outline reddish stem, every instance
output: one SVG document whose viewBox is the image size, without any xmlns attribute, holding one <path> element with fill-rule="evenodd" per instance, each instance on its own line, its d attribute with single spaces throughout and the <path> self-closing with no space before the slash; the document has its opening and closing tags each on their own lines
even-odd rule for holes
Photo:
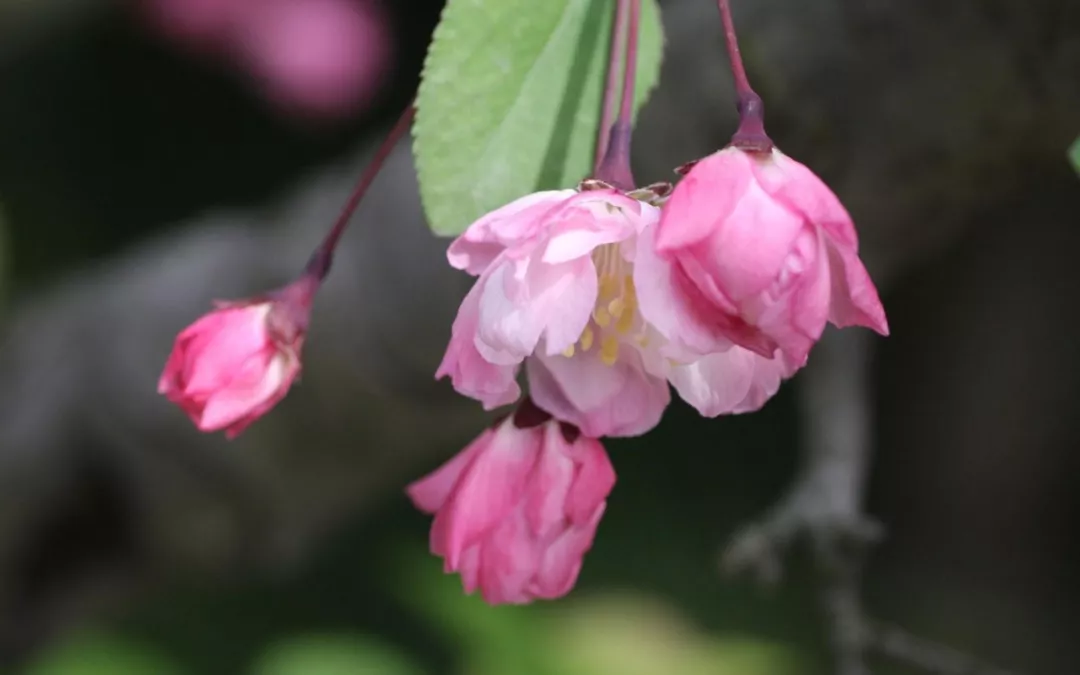
<svg viewBox="0 0 1080 675">
<path fill-rule="evenodd" d="M 623 191 L 634 190 L 635 183 L 630 166 L 630 157 L 634 95 L 636 73 L 641 4 L 641 0 L 618 0 L 619 6 L 616 11 L 629 11 L 629 25 L 627 32 L 620 111 L 615 123 L 611 126 L 609 138 L 603 157 L 595 173 L 595 177 Z"/>
<path fill-rule="evenodd" d="M 618 95 L 619 77 L 623 59 L 623 45 L 627 15 L 627 4 L 619 1 L 616 5 L 613 21 L 605 86 L 597 138 L 595 147 L 594 172 L 598 170 L 606 153 L 609 133 L 616 110 L 616 102 Z"/>
<path fill-rule="evenodd" d="M 740 124 L 730 143 L 746 150 L 769 152 L 774 147 L 764 128 L 764 106 L 761 97 L 754 91 L 749 82 L 738 43 L 736 31 L 730 7 L 730 0 L 718 0 L 718 6 L 723 24 L 726 43 L 737 96 L 737 107 L 740 117 Z"/>
<path fill-rule="evenodd" d="M 335 251 L 342 236 L 357 208 L 395 146 L 408 131 L 416 112 L 414 100 L 406 108 L 379 147 L 364 171 L 334 224 L 322 242 L 313 253 L 305 269 L 305 274 L 321 282 L 329 272 Z"/>
</svg>

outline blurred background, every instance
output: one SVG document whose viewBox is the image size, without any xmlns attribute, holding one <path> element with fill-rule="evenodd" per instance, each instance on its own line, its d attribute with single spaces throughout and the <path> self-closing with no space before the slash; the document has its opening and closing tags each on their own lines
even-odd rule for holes
<svg viewBox="0 0 1080 675">
<path fill-rule="evenodd" d="M 806 551 L 794 550 L 782 585 L 768 591 L 719 574 L 718 552 L 730 535 L 777 500 L 794 476 L 803 439 L 797 377 L 761 413 L 707 422 L 676 404 L 658 430 L 644 438 L 607 442 L 620 478 L 577 589 L 564 601 L 524 608 L 488 608 L 461 588 L 426 551 L 428 519 L 412 510 L 401 488 L 457 451 L 487 419 L 431 377 L 467 280 L 444 268 L 444 246 L 423 227 L 407 144 L 400 146 L 354 223 L 316 314 L 302 381 L 280 408 L 234 443 L 200 434 L 153 389 L 173 336 L 218 298 L 242 297 L 289 280 L 335 215 L 372 148 L 412 95 L 441 2 L 425 0 L 0 0 L 0 668 L 35 675 L 423 675 L 792 674 L 829 672 L 828 644 Z M 873 383 L 874 446 L 867 505 L 889 534 L 869 560 L 864 597 L 869 613 L 1017 672 L 1075 674 L 1080 630 L 1080 299 L 1080 182 L 1065 154 L 1080 129 L 1080 6 L 1070 0 L 750 0 L 735 3 L 750 69 L 767 103 L 772 138 L 834 185 L 856 218 L 870 270 L 880 283 L 893 332 L 861 367 Z M 669 179 L 671 168 L 723 145 L 733 129 L 732 101 L 714 2 L 671 0 L 662 3 L 668 46 L 662 84 L 643 114 L 635 149 L 639 181 Z M 881 662 L 875 673 L 912 672 Z"/>
</svg>

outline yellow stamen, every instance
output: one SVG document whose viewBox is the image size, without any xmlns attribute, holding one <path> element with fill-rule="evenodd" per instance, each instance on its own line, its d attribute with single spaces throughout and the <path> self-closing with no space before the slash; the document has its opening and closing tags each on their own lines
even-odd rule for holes
<svg viewBox="0 0 1080 675">
<path fill-rule="evenodd" d="M 602 328 L 607 327 L 611 322 L 611 316 L 608 312 L 607 308 L 603 307 L 597 307 L 593 313 L 593 320 Z"/>
<path fill-rule="evenodd" d="M 618 357 L 619 344 L 618 340 L 615 336 L 609 335 L 603 339 L 601 347 L 601 359 L 604 364 L 610 366 L 614 365 Z"/>
<path fill-rule="evenodd" d="M 593 344 L 594 338 L 594 334 L 592 328 L 587 325 L 580 338 L 580 344 L 583 352 L 587 352 Z"/>
<path fill-rule="evenodd" d="M 572 358 L 575 353 L 575 345 L 570 345 L 563 351 L 563 355 L 568 358 Z"/>
</svg>

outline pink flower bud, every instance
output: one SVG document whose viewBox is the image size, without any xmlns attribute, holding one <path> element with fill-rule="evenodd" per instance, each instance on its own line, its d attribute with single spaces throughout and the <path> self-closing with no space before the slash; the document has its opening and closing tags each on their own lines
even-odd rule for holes
<svg viewBox="0 0 1080 675">
<path fill-rule="evenodd" d="M 410 485 L 407 491 L 417 508 L 435 515 L 430 538 L 432 552 L 444 558 L 445 571 L 460 573 L 465 591 L 471 594 L 478 588 L 488 604 L 525 604 L 537 599 L 554 599 L 565 595 L 575 585 L 585 554 L 591 546 L 616 475 L 600 441 L 582 436 L 575 428 L 558 422 L 526 400 L 516 414 L 483 433 L 459 454 L 430 475 Z"/>
<path fill-rule="evenodd" d="M 716 328 L 715 335 L 771 358 L 778 348 L 794 367 L 801 367 L 828 320 L 839 327 L 860 325 L 888 335 L 887 320 L 875 287 L 858 256 L 858 240 L 852 220 L 833 192 L 806 167 L 774 149 L 771 153 L 748 152 L 730 146 L 696 163 L 675 189 L 662 212 L 656 238 L 656 251 L 676 268 L 676 282 L 693 308 L 697 322 Z"/>
<path fill-rule="evenodd" d="M 269 410 L 284 397 L 300 370 L 300 352 L 307 326 L 312 287 L 305 279 L 265 299 L 218 304 L 218 309 L 204 316 L 179 334 L 158 384 L 158 391 L 186 411 L 199 429 L 208 432 L 226 429 L 226 437 L 233 438 Z"/>
</svg>

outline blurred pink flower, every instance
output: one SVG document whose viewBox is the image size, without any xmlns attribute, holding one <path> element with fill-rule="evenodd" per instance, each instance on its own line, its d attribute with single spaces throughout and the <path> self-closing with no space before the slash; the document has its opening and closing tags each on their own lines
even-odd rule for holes
<svg viewBox="0 0 1080 675">
<path fill-rule="evenodd" d="M 695 350 L 708 351 L 713 343 L 735 343 L 764 356 L 772 356 L 778 348 L 792 368 L 801 368 L 828 320 L 839 327 L 861 325 L 887 336 L 887 320 L 875 287 L 858 256 L 858 240 L 852 220 L 833 192 L 809 169 L 778 151 L 759 153 L 729 147 L 697 162 L 680 182 L 665 205 L 656 235 L 656 250 L 663 259 L 673 264 L 672 283 L 677 285 L 692 311 L 687 334 Z"/>
<path fill-rule="evenodd" d="M 219 304 L 219 308 L 205 315 L 179 334 L 159 381 L 158 391 L 185 411 L 200 430 L 209 432 L 225 429 L 228 437 L 233 438 L 274 406 L 285 396 L 301 369 L 300 353 L 307 327 L 312 288 L 306 279 L 266 299 Z"/>
<path fill-rule="evenodd" d="M 608 496 L 615 483 L 615 472 L 601 443 L 544 414 L 526 400 L 517 413 L 484 432 L 464 450 L 433 473 L 407 487 L 408 494 L 418 509 L 435 515 L 431 531 L 431 552 L 444 558 L 445 572 L 460 572 L 466 593 L 479 590 L 488 604 L 525 604 L 537 599 L 555 599 L 568 593 L 577 580 L 584 556 L 591 547 Z"/>
<path fill-rule="evenodd" d="M 756 410 L 777 391 L 781 380 L 794 370 L 788 360 L 757 355 L 720 336 L 711 336 L 704 349 L 695 349 L 703 340 L 687 331 L 696 330 L 695 307 L 674 278 L 674 268 L 653 251 L 653 232 L 660 218 L 660 209 L 611 189 L 544 191 L 520 199 L 478 220 L 450 245 L 448 257 L 453 266 L 480 277 L 459 308 L 448 349 L 435 376 L 448 376 L 459 393 L 478 399 L 489 409 L 512 403 L 521 395 L 516 376 L 523 363 L 528 375 L 531 396 L 539 407 L 593 437 L 639 435 L 656 426 L 670 400 L 669 381 L 686 400 L 707 416 Z"/>
<path fill-rule="evenodd" d="M 273 0 L 258 3 L 258 8 L 237 29 L 234 45 L 239 57 L 262 84 L 267 96 L 285 106 L 301 109 L 304 113 L 338 115 L 354 112 L 361 106 L 368 104 L 388 73 L 392 51 L 387 17 L 377 3 L 370 0 Z"/>
<path fill-rule="evenodd" d="M 159 31 L 180 44 L 206 55 L 228 58 L 254 78 L 268 98 L 288 111 L 307 115 L 338 116 L 354 113 L 372 104 L 390 69 L 394 49 L 388 18 L 380 0 L 140 0 L 143 11 Z"/>
</svg>

